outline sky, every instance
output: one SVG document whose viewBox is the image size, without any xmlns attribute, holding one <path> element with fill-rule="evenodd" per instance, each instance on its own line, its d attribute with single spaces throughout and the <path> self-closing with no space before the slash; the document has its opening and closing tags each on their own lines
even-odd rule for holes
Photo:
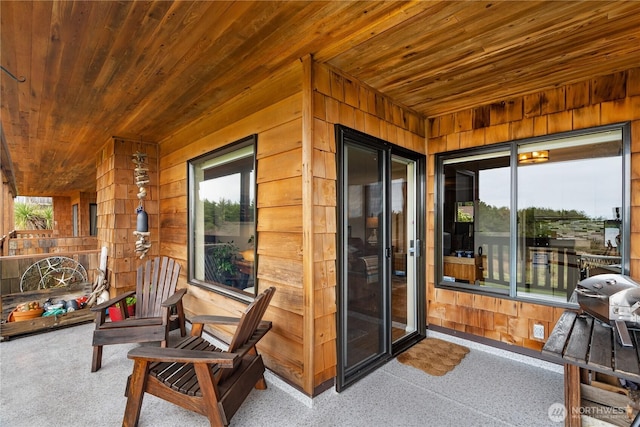
<svg viewBox="0 0 640 427">
<path fill-rule="evenodd" d="M 608 219 L 614 219 L 614 208 L 622 206 L 622 181 L 621 160 L 618 156 L 609 158 L 585 159 L 568 162 L 538 164 L 518 168 L 518 209 L 533 207 L 582 211 L 592 218 L 602 217 Z M 509 184 L 510 180 L 508 168 L 481 170 L 478 181 L 480 200 L 490 205 L 498 207 L 509 207 Z"/>
<path fill-rule="evenodd" d="M 233 203 L 240 203 L 240 186 L 241 174 L 237 173 L 199 182 L 199 196 L 201 201 L 207 200 L 211 202 L 219 202 L 222 198 Z M 254 200 L 254 186 L 250 184 L 250 200 Z M 253 182 L 253 172 L 251 172 L 252 177 L 250 182 Z"/>
<path fill-rule="evenodd" d="M 593 218 L 614 219 L 614 208 L 622 206 L 622 182 L 620 157 L 606 157 L 604 158 L 575 160 L 567 162 L 553 162 L 531 165 L 518 168 L 518 209 L 532 207 L 581 211 Z M 510 198 L 509 189 L 509 168 L 481 170 L 478 182 L 480 200 L 490 205 L 498 207 L 508 207 Z M 240 173 L 205 181 L 200 183 L 200 200 L 218 201 L 223 198 L 232 202 L 239 202 L 239 185 Z M 401 199 L 394 202 L 401 203 Z"/>
</svg>

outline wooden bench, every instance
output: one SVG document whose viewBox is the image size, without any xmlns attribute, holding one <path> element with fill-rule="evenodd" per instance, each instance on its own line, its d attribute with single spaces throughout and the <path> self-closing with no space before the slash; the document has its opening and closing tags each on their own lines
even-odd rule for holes
<svg viewBox="0 0 640 427">
<path fill-rule="evenodd" d="M 2 319 L 3 323 L 0 326 L 0 335 L 4 341 L 14 337 L 40 332 L 44 332 L 62 327 L 71 326 L 76 324 L 92 322 L 96 316 L 87 308 L 79 310 L 62 315 L 43 317 L 39 317 L 25 321 L 17 322 L 7 322 L 9 315 L 19 304 L 37 300 L 41 305 L 46 299 L 50 298 L 56 301 L 73 299 L 90 294 L 92 289 L 92 285 L 89 281 L 80 283 L 75 283 L 67 287 L 55 288 L 2 295 L 0 295 L 0 304 L 2 311 Z"/>
<path fill-rule="evenodd" d="M 635 382 L 640 382 L 640 363 L 638 350 L 640 346 L 640 330 L 630 328 L 629 331 L 634 347 L 624 347 L 620 342 L 617 336 L 617 332 L 611 326 L 600 321 L 587 314 L 579 314 L 573 311 L 565 311 L 556 324 L 542 350 L 542 354 L 549 356 L 556 359 L 564 364 L 565 406 L 568 411 L 565 426 L 581 426 L 580 408 L 581 404 L 581 392 L 580 369 L 586 369 L 614 376 Z"/>
</svg>

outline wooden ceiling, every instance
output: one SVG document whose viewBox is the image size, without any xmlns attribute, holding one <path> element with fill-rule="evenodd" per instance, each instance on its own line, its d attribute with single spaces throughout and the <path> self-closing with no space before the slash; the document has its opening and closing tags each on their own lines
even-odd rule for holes
<svg viewBox="0 0 640 427">
<path fill-rule="evenodd" d="M 95 191 L 95 153 L 112 135 L 157 142 L 266 77 L 275 70 L 307 54 L 340 69 L 428 117 L 625 69 L 640 66 L 640 2 L 498 1 L 430 1 L 396 2 L 306 1 L 297 2 L 249 1 L 230 2 L 106 1 L 1 1 L 0 64 L 16 76 L 27 78 L 22 84 L 1 71 L 1 122 L 19 194 L 38 196 L 63 195 L 79 191 Z"/>
</svg>

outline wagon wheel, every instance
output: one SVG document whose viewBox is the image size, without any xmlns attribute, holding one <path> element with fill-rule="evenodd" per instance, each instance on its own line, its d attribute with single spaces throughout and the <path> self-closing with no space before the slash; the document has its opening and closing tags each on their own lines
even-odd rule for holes
<svg viewBox="0 0 640 427">
<path fill-rule="evenodd" d="M 87 274 L 85 268 L 73 259 L 66 257 L 49 257 L 36 262 L 27 269 L 22 276 L 20 286 L 21 292 L 52 288 L 67 287 L 74 283 L 87 281 Z"/>
</svg>

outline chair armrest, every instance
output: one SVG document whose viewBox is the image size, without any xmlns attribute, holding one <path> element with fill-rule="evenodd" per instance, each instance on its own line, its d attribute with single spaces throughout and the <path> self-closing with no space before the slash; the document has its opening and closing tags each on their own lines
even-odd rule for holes
<svg viewBox="0 0 640 427">
<path fill-rule="evenodd" d="M 90 308 L 91 312 L 97 312 L 105 310 L 109 307 L 114 305 L 124 300 L 137 292 L 135 291 L 129 291 L 115 297 L 105 302 Z"/>
<path fill-rule="evenodd" d="M 198 315 L 191 319 L 192 324 L 195 323 L 207 324 L 230 325 L 237 325 L 240 319 L 236 317 L 232 317 L 211 315 Z"/>
<path fill-rule="evenodd" d="M 261 321 L 259 325 L 253 335 L 248 339 L 246 343 L 235 350 L 235 354 L 236 353 L 243 357 L 246 353 L 254 348 L 257 344 L 266 334 L 270 330 L 272 326 L 272 321 Z"/>
<path fill-rule="evenodd" d="M 175 305 L 179 302 L 180 302 L 183 297 L 187 292 L 187 288 L 183 288 L 178 290 L 161 304 L 162 307 L 169 307 Z"/>
<path fill-rule="evenodd" d="M 217 364 L 225 368 L 233 368 L 240 360 L 240 355 L 233 353 L 229 353 L 206 351 L 190 350 L 144 346 L 131 349 L 126 356 L 130 359 L 140 359 L 152 362 L 198 363 Z"/>
</svg>

